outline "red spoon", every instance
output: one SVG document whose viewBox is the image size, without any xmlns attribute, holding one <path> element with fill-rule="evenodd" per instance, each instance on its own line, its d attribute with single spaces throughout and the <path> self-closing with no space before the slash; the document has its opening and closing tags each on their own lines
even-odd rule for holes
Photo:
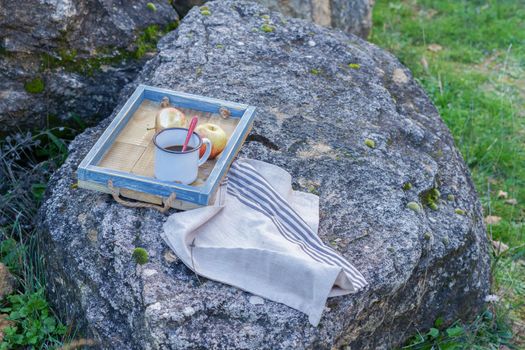
<svg viewBox="0 0 525 350">
<path fill-rule="evenodd" d="M 198 119 L 195 115 L 190 122 L 190 123 L 187 136 L 186 137 L 185 141 L 182 148 L 182 152 L 186 151 L 186 149 L 192 135 L 198 121 Z"/>
</svg>

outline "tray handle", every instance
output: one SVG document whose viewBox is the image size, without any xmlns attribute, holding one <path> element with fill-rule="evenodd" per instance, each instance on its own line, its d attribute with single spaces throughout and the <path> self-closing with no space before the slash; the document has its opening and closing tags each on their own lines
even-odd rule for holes
<svg viewBox="0 0 525 350">
<path fill-rule="evenodd" d="M 127 201 L 121 198 L 119 190 L 113 186 L 111 178 L 108 182 L 108 187 L 114 200 L 118 203 L 122 205 L 127 207 L 138 208 L 151 208 L 156 210 L 162 213 L 166 213 L 171 207 L 176 198 L 176 193 L 174 192 L 164 201 L 164 205 L 162 206 L 154 204 L 141 202 L 135 202 Z"/>
</svg>

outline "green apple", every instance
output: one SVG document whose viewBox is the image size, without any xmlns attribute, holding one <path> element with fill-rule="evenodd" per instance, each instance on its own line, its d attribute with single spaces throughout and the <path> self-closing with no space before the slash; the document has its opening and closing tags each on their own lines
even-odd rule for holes
<svg viewBox="0 0 525 350">
<path fill-rule="evenodd" d="M 227 144 L 228 138 L 225 132 L 222 128 L 217 125 L 211 123 L 207 123 L 198 126 L 195 130 L 202 138 L 206 138 L 210 140 L 212 144 L 212 149 L 210 154 L 209 159 L 214 159 L 223 151 Z M 206 145 L 202 145 L 200 152 L 200 156 L 202 156 L 206 149 Z"/>
</svg>

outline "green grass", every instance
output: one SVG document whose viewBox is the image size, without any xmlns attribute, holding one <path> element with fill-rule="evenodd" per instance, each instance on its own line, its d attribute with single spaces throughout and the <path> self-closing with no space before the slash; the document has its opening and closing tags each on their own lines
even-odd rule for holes
<svg viewBox="0 0 525 350">
<path fill-rule="evenodd" d="M 56 317 L 51 312 L 49 306 L 45 298 L 43 287 L 34 292 L 26 292 L 22 294 L 15 294 L 7 296 L 7 306 L 0 309 L 0 311 L 9 315 L 8 319 L 16 324 L 3 329 L 4 337 L 0 345 L 0 350 L 8 350 L 26 346 L 33 347 L 44 347 L 54 348 L 62 345 L 62 337 L 67 333 L 67 328 L 57 321 Z"/>
<path fill-rule="evenodd" d="M 72 336 L 71 332 L 59 321 L 46 301 L 44 291 L 45 282 L 42 264 L 42 255 L 38 249 L 38 240 L 35 222 L 36 214 L 42 200 L 48 178 L 53 171 L 64 161 L 67 155 L 67 140 L 72 138 L 76 131 L 66 128 L 55 128 L 41 131 L 35 134 L 14 134 L 0 140 L 0 260 L 18 280 L 18 290 L 13 294 L 0 301 L 0 314 L 8 314 L 7 319 L 13 323 L 3 330 L 4 336 L 0 344 L 0 349 L 51 349 L 60 346 Z"/>
<path fill-rule="evenodd" d="M 402 349 L 425 350 L 439 350 L 482 349 L 499 349 L 501 345 L 510 345 L 510 341 L 512 334 L 507 322 L 506 312 L 498 310 L 494 307 L 491 307 L 478 316 L 473 322 L 466 324 L 458 321 L 446 328 L 442 327 L 442 319 L 436 320 L 435 326 L 424 333 L 419 333 L 411 339 Z"/>
<path fill-rule="evenodd" d="M 471 172 L 483 205 L 484 215 L 500 216 L 501 220 L 498 224 L 487 226 L 489 238 L 505 242 L 511 249 L 493 260 L 493 293 L 502 297 L 494 311 L 498 313 L 494 318 L 502 322 L 483 322 L 483 317 L 468 325 L 461 324 L 466 334 L 477 334 L 472 328 L 492 331 L 493 338 L 477 336 L 450 342 L 443 330 L 436 337 L 432 334 L 419 335 L 412 340 L 421 348 L 462 348 L 497 349 L 499 344 L 507 344 L 504 321 L 512 321 L 514 333 L 512 342 L 519 347 L 523 346 L 525 311 L 523 303 L 525 296 L 525 158 L 525 3 L 521 0 L 479 1 L 416 0 L 394 1 L 378 0 L 374 9 L 373 26 L 371 41 L 392 52 L 410 69 L 434 102 L 451 131 Z M 508 198 L 498 198 L 498 191 L 508 192 Z M 516 199 L 517 205 L 505 203 L 509 199 Z"/>
</svg>

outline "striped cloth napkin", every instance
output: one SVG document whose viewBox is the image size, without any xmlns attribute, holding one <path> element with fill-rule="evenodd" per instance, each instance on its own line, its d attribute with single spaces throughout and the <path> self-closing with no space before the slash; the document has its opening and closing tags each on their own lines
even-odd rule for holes
<svg viewBox="0 0 525 350">
<path fill-rule="evenodd" d="M 239 159 L 232 164 L 226 180 L 220 185 L 214 205 L 188 211 L 171 214 L 164 226 L 163 238 L 181 260 L 194 272 L 207 278 L 234 286 L 267 299 L 287 305 L 308 315 L 311 325 L 318 326 L 327 298 L 357 292 L 367 285 L 361 273 L 339 254 L 321 241 L 317 234 L 319 219 L 319 198 L 313 194 L 293 191 L 291 185 L 291 175 L 281 168 L 264 162 L 247 159 Z"/>
</svg>

